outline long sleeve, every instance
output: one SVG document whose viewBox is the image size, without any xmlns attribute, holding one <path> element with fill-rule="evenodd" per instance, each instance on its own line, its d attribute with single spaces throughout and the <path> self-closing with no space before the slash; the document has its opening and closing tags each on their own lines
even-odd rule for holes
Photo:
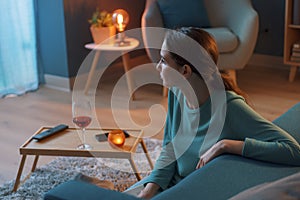
<svg viewBox="0 0 300 200">
<path fill-rule="evenodd" d="M 290 135 L 286 132 L 271 122 L 265 119 L 258 114 L 247 105 L 243 100 L 239 99 L 235 99 L 228 103 L 227 115 L 228 123 L 230 123 L 231 130 L 237 135 L 240 140 L 244 140 L 243 156 L 248 157 L 254 159 L 276 163 L 292 165 L 300 165 L 300 147 L 296 140 Z"/>
<path fill-rule="evenodd" d="M 147 179 L 147 183 L 152 182 L 156 183 L 157 184 L 164 190 L 169 186 L 170 182 L 176 171 L 176 162 L 175 154 L 173 149 L 172 140 L 172 135 L 174 132 L 172 124 L 173 116 L 174 111 L 173 108 L 176 103 L 173 93 L 169 91 L 168 106 L 168 112 L 166 121 L 166 125 L 164 130 L 164 134 L 163 145 L 162 151 L 158 159 L 155 164 L 155 166 L 149 177 Z"/>
<path fill-rule="evenodd" d="M 163 190 L 167 189 L 170 184 L 171 180 L 175 173 L 176 165 L 176 160 L 174 154 L 172 145 L 169 142 L 168 144 L 164 146 L 160 155 L 160 156 L 156 162 L 154 169 L 150 175 L 147 179 L 148 181 L 146 182 L 153 182 L 159 185 Z"/>
</svg>

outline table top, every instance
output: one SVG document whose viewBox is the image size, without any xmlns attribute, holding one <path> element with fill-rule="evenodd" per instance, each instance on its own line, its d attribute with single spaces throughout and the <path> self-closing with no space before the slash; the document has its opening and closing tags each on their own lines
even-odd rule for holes
<svg viewBox="0 0 300 200">
<path fill-rule="evenodd" d="M 112 44 L 108 44 L 100 43 L 101 44 L 90 43 L 85 45 L 85 48 L 94 50 L 109 51 L 126 51 L 131 50 L 135 48 L 139 45 L 139 41 L 137 39 L 133 38 L 125 38 L 125 41 L 127 41 L 131 43 L 127 46 L 118 46 L 113 43 Z"/>
<path fill-rule="evenodd" d="M 108 141 L 97 141 L 95 136 L 98 134 L 104 134 L 115 129 L 111 128 L 99 129 L 87 128 L 85 132 L 86 138 L 86 143 L 90 144 L 93 148 L 90 150 L 78 150 L 77 146 L 82 143 L 81 139 L 81 130 L 74 128 L 69 128 L 67 129 L 40 141 L 31 138 L 26 141 L 20 148 L 20 154 L 35 155 L 70 156 L 95 157 L 106 157 L 125 158 L 129 158 L 131 155 L 131 153 L 136 151 L 137 146 L 142 139 L 143 134 L 143 130 L 133 129 L 126 129 L 130 136 L 126 138 L 125 143 L 122 147 L 115 147 L 110 145 Z M 52 127 L 41 127 L 34 135 L 35 135 Z"/>
</svg>

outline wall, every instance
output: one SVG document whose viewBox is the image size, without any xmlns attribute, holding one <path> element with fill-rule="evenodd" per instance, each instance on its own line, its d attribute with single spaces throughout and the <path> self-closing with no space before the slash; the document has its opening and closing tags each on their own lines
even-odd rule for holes
<svg viewBox="0 0 300 200">
<path fill-rule="evenodd" d="M 38 46 L 38 51 L 39 59 L 45 74 L 55 75 L 65 77 L 69 77 L 68 68 L 67 50 L 65 36 L 65 32 L 64 15 L 63 0 L 36 0 L 37 14 L 37 24 Z"/>
<path fill-rule="evenodd" d="M 48 74 L 68 78 L 75 77 L 78 70 L 85 57 L 90 51 L 84 48 L 84 44 L 91 42 L 92 40 L 89 30 L 89 25 L 87 21 L 91 16 L 92 13 L 98 6 L 100 10 L 105 9 L 110 12 L 118 8 L 122 8 L 128 11 L 131 19 L 127 29 L 131 29 L 140 27 L 140 21 L 146 0 L 113 0 L 115 1 L 102 0 L 37 0 L 38 27 L 39 41 L 40 46 L 39 48 L 41 60 L 45 74 Z M 258 11 L 260 25 L 257 43 L 255 49 L 255 53 L 276 56 L 283 56 L 284 18 L 285 0 L 252 0 L 254 8 Z M 143 54 L 146 52 L 132 52 L 136 54 Z"/>
<path fill-rule="evenodd" d="M 98 6 L 99 10 L 105 10 L 111 12 L 119 8 L 123 8 L 128 12 L 130 17 L 130 21 L 128 25 L 128 29 L 139 28 L 141 16 L 144 8 L 144 0 L 116 0 L 112 1 L 102 0 L 103 1 L 95 0 L 64 0 L 64 9 L 65 17 L 67 46 L 68 52 L 69 72 L 69 76 L 72 77 L 76 76 L 76 74 L 81 64 L 86 56 L 90 51 L 85 49 L 84 46 L 87 43 L 92 42 L 92 38 L 89 29 L 90 26 L 87 19 L 91 18 L 92 14 Z"/>
<path fill-rule="evenodd" d="M 253 6 L 258 13 L 259 17 L 259 33 L 257 42 L 255 50 L 255 53 L 276 56 L 283 56 L 284 29 L 285 2 L 285 0 L 252 0 Z"/>
<path fill-rule="evenodd" d="M 116 9 L 121 8 L 125 9 L 131 17 L 128 25 L 128 29 L 139 28 L 141 16 L 144 8 L 145 2 L 144 0 L 115 0 L 113 1 L 101 0 L 36 0 L 37 16 L 37 25 L 38 45 L 39 43 L 38 51 L 40 59 L 40 64 L 44 71 L 47 80 L 55 83 L 57 77 L 67 78 L 63 80 L 64 83 L 68 82 L 69 78 L 75 77 L 80 66 L 86 56 L 90 51 L 84 48 L 85 43 L 93 42 L 90 34 L 88 20 L 97 7 L 101 10 L 105 9 L 110 12 Z M 133 52 L 134 56 L 146 53 L 144 52 Z"/>
</svg>

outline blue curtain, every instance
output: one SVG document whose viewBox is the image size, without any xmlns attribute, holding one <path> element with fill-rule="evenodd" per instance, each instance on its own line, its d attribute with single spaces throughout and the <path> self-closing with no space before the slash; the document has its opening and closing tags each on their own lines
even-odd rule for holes
<svg viewBox="0 0 300 200">
<path fill-rule="evenodd" d="M 0 98 L 10 94 L 14 94 L 19 95 L 38 88 L 38 82 L 37 51 L 36 38 L 35 23 L 34 0 L 0 0 Z"/>
</svg>

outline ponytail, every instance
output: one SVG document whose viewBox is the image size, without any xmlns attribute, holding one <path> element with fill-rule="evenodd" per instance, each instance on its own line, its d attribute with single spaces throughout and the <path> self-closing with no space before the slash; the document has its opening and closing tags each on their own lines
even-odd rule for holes
<svg viewBox="0 0 300 200">
<path fill-rule="evenodd" d="M 228 91 L 232 91 L 241 96 L 244 98 L 246 103 L 249 104 L 249 99 L 247 94 L 241 90 L 233 80 L 227 73 L 221 72 L 221 77 L 223 81 L 225 90 Z"/>
</svg>

